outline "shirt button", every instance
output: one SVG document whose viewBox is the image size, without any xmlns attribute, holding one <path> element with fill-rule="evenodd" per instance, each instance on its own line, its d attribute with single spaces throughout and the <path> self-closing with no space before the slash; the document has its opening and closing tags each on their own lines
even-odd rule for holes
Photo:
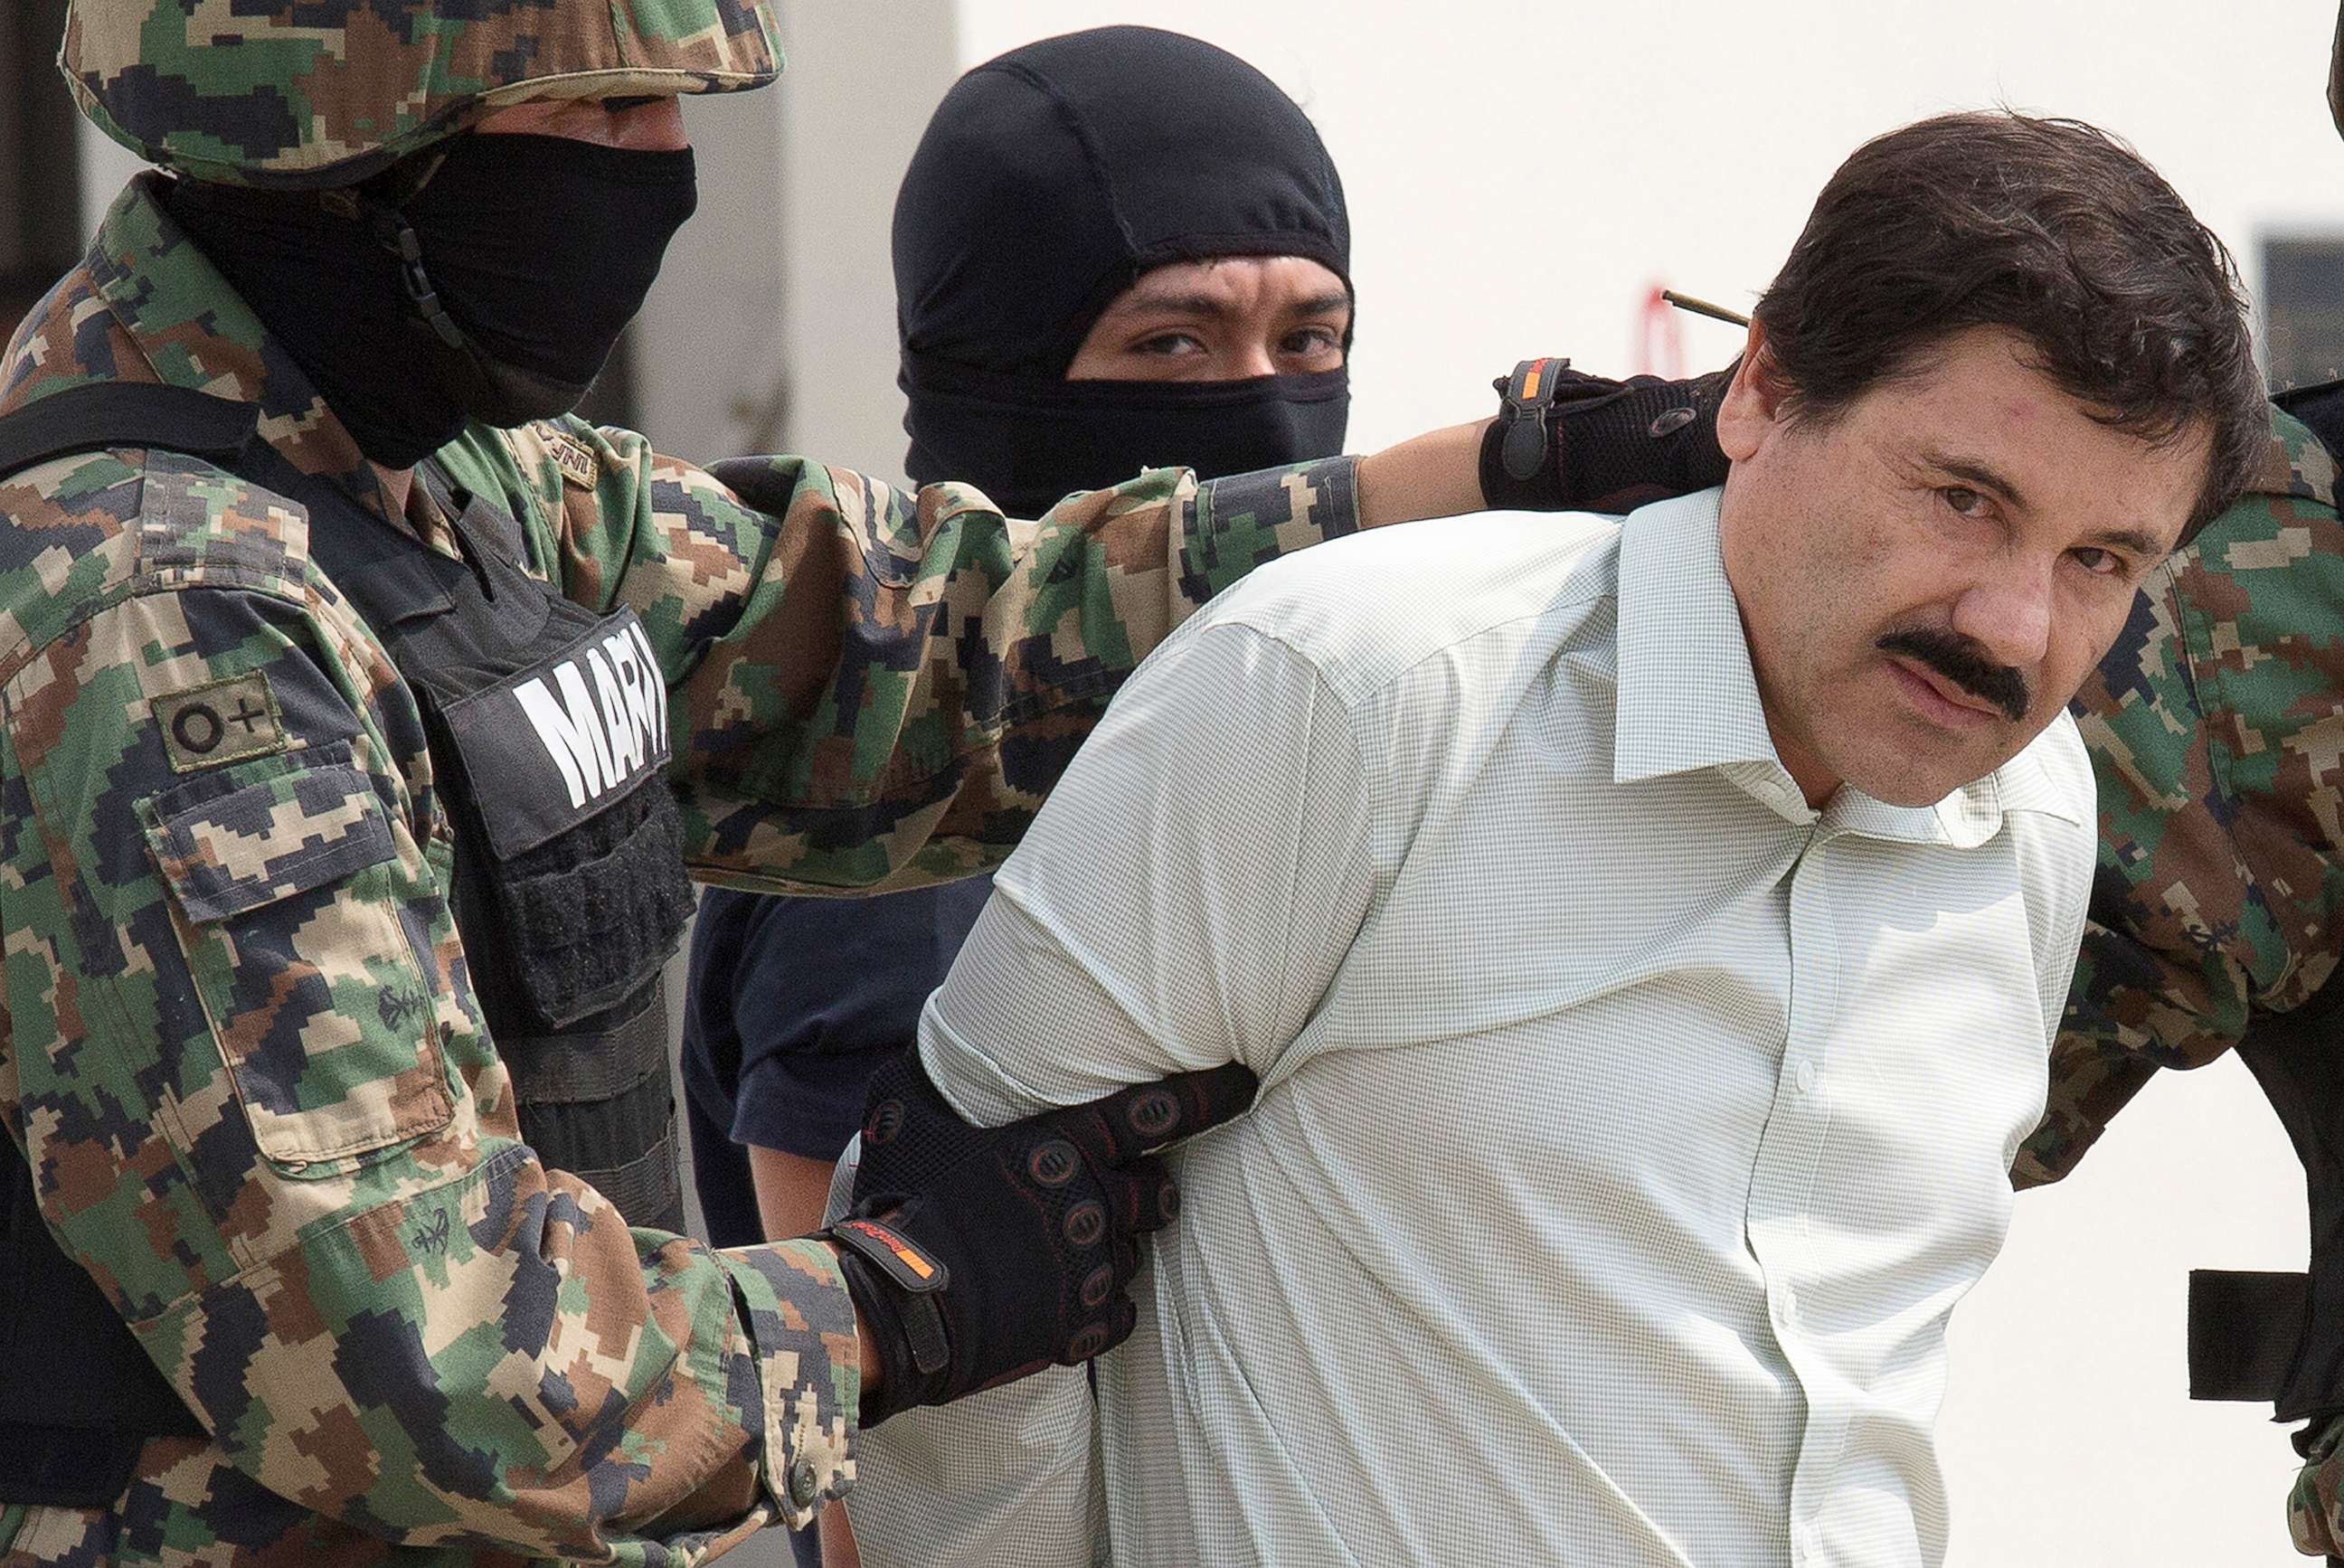
<svg viewBox="0 0 2344 1568">
<path fill-rule="evenodd" d="M 1803 1058 L 1797 1062 L 1794 1071 L 1794 1079 L 1798 1092 L 1803 1095 L 1813 1093 L 1818 1074 L 1812 1059 Z"/>
<path fill-rule="evenodd" d="M 1791 1287 L 1785 1286 L 1776 1291 L 1774 1298 L 1774 1316 L 1778 1323 L 1787 1326 L 1796 1320 L 1796 1302 L 1794 1294 Z"/>
<path fill-rule="evenodd" d="M 800 1459 L 790 1466 L 787 1477 L 788 1492 L 792 1502 L 798 1507 L 806 1508 L 813 1505 L 821 1495 L 821 1482 L 815 1465 L 809 1460 Z"/>
</svg>

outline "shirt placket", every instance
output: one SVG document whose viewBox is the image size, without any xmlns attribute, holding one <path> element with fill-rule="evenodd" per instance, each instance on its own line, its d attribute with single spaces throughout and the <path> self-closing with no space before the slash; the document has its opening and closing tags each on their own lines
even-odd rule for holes
<svg viewBox="0 0 2344 1568">
<path fill-rule="evenodd" d="M 1790 1020 L 1779 1059 L 1775 1094 L 1757 1148 L 1746 1220 L 1747 1240 L 1763 1278 L 1770 1323 L 1783 1359 L 1799 1381 L 1807 1404 L 1788 1506 L 1789 1561 L 1797 1568 L 1825 1563 L 1821 1522 L 1846 1432 L 1849 1412 L 1831 1391 L 1837 1385 L 1825 1351 L 1812 1335 L 1803 1294 L 1818 1278 L 1811 1226 L 1813 1192 L 1829 1126 L 1833 1087 L 1827 1052 L 1838 1007 L 1839 939 L 1830 894 L 1830 872 L 1837 833 L 1815 825 L 1793 871 L 1790 894 Z"/>
</svg>

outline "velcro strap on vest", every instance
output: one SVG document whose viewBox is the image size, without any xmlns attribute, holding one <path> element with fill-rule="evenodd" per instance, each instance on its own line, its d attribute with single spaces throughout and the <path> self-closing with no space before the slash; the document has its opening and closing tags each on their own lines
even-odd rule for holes
<svg viewBox="0 0 2344 1568">
<path fill-rule="evenodd" d="M 522 1133 L 546 1166 L 579 1176 L 614 1205 L 630 1226 L 679 1231 L 683 1229 L 679 1156 L 672 1140 L 672 1090 L 667 1050 L 668 1013 L 663 983 L 652 983 L 622 1022 L 560 1035 L 499 1037 L 498 1045 L 510 1076 Z"/>
<path fill-rule="evenodd" d="M 258 407 L 175 386 L 140 383 L 104 382 L 55 392 L 10 414 L 0 427 L 0 478 L 57 457 L 112 448 L 157 448 L 220 461 L 234 458 L 253 444 L 258 414 Z"/>
<path fill-rule="evenodd" d="M 498 1047 L 510 1073 L 517 1100 L 530 1106 L 581 1104 L 611 1100 L 630 1091 L 649 1075 L 667 1073 L 667 1019 L 664 986 L 647 986 L 645 1001 L 625 1020 L 602 1029 L 548 1036 L 498 1037 Z"/>
<path fill-rule="evenodd" d="M 2190 1271 L 2187 1317 L 2189 1396 L 2196 1401 L 2278 1401 L 2288 1383 L 2299 1358 L 2309 1295 L 2309 1277 L 2303 1273 L 2198 1270 Z"/>
</svg>

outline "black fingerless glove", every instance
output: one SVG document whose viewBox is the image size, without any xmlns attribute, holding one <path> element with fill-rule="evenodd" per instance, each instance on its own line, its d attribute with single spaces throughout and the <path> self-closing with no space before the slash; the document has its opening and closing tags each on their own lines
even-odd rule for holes
<svg viewBox="0 0 2344 1568">
<path fill-rule="evenodd" d="M 1622 382 L 1571 370 L 1565 358 L 1526 360 L 1493 384 L 1502 396 L 1501 414 L 1484 437 L 1479 467 L 1485 502 L 1494 510 L 1628 511 L 1636 506 L 1723 483 L 1729 465 L 1716 440 L 1716 415 L 1735 367 L 1681 381 L 1640 375 Z"/>
<path fill-rule="evenodd" d="M 940 1095 L 914 1049 L 890 1062 L 874 1077 L 866 1101 L 860 1162 L 848 1216 L 820 1234 L 834 1242 L 860 1322 L 869 1330 L 883 1366 L 878 1390 L 862 1404 L 861 1424 L 868 1428 L 898 1411 L 946 1401 L 1058 1364 L 1079 1364 L 1119 1342 L 1132 1331 L 1136 1310 L 1126 1291 L 1139 1265 L 1138 1235 L 1165 1226 L 1177 1213 L 1178 1191 L 1160 1159 L 1148 1151 L 1228 1119 L 1250 1105 L 1258 1079 L 1240 1064 L 1180 1075 L 992 1129 L 965 1123 Z"/>
</svg>

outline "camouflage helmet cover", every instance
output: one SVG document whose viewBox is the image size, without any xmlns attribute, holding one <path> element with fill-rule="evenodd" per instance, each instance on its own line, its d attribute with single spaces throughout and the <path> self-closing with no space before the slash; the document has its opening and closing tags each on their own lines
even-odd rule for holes
<svg viewBox="0 0 2344 1568">
<path fill-rule="evenodd" d="M 783 66 L 772 0 L 71 0 L 59 63 L 83 111 L 107 134 L 148 160 L 207 180 L 288 188 L 353 184 L 504 106 L 534 99 L 599 98 L 739 90 L 770 84 Z"/>
</svg>

